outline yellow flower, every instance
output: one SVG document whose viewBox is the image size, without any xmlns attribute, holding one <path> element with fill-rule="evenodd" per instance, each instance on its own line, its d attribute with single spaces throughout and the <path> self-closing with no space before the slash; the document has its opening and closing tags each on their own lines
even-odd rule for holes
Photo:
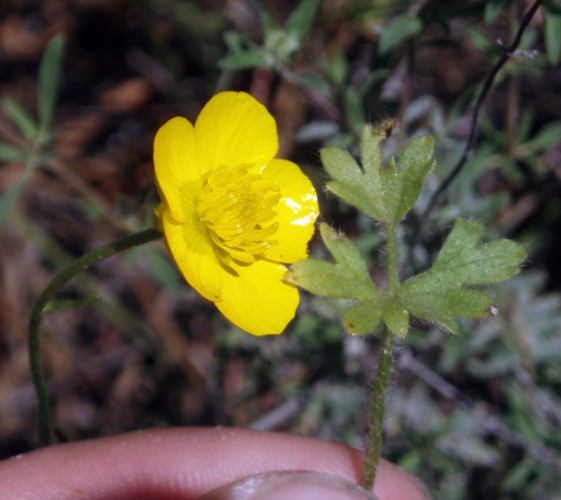
<svg viewBox="0 0 561 500">
<path fill-rule="evenodd" d="M 317 195 L 310 181 L 293 162 L 274 158 L 278 150 L 276 123 L 265 107 L 247 93 L 222 92 L 212 98 L 203 109 L 194 126 L 185 118 L 175 117 L 161 127 L 155 138 L 154 155 L 156 179 L 163 200 L 156 213 L 172 256 L 188 283 L 207 299 L 213 302 L 227 318 L 242 329 L 255 335 L 280 334 L 294 315 L 299 302 L 298 291 L 294 286 L 283 281 L 287 265 L 306 258 L 308 245 L 318 213 Z"/>
</svg>

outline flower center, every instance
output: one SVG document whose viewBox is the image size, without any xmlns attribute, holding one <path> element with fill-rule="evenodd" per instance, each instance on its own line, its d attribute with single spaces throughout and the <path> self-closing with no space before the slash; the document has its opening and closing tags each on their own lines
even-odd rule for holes
<svg viewBox="0 0 561 500">
<path fill-rule="evenodd" d="M 280 200 L 280 193 L 277 185 L 263 180 L 257 175 L 248 173 L 249 166 L 241 166 L 234 169 L 219 167 L 210 173 L 198 201 L 197 210 L 200 221 L 204 223 L 223 263 L 228 266 L 230 258 L 241 264 L 252 264 L 257 256 L 273 246 L 276 242 L 269 239 L 277 230 L 279 223 L 273 222 L 275 215 L 274 208 Z"/>
</svg>

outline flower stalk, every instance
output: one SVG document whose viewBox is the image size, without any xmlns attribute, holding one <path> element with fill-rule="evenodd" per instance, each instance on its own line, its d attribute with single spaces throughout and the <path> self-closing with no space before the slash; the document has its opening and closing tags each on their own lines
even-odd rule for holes
<svg viewBox="0 0 561 500">
<path fill-rule="evenodd" d="M 384 322 L 382 330 L 380 350 L 378 360 L 378 366 L 373 389 L 370 413 L 369 432 L 367 446 L 365 451 L 362 486 L 370 492 L 374 487 L 383 439 L 383 428 L 386 398 L 393 362 L 395 343 L 394 336 Z M 399 286 L 396 224 L 385 224 L 388 256 L 387 265 L 388 293 L 396 293 Z"/>
<path fill-rule="evenodd" d="M 47 384 L 45 379 L 44 370 L 41 358 L 40 329 L 41 321 L 44 315 L 55 308 L 50 307 L 52 298 L 61 288 L 66 283 L 77 274 L 94 264 L 117 253 L 160 238 L 162 236 L 161 232 L 153 228 L 149 228 L 126 236 L 86 254 L 58 273 L 38 298 L 32 309 L 28 326 L 28 339 L 29 359 L 33 384 L 36 392 L 38 403 L 38 430 L 39 442 L 41 446 L 48 446 L 51 441 L 51 429 L 50 406 Z"/>
<path fill-rule="evenodd" d="M 378 362 L 378 367 L 376 375 L 371 404 L 370 426 L 367 447 L 365 451 L 362 486 L 368 491 L 372 491 L 375 482 L 382 444 L 383 438 L 383 427 L 386 397 L 393 361 L 394 345 L 395 347 L 394 336 L 384 323 L 382 331 L 381 346 Z"/>
</svg>

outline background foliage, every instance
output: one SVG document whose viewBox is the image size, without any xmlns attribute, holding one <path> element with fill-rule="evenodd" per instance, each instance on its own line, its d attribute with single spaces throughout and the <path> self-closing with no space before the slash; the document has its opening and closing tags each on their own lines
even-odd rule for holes
<svg viewBox="0 0 561 500">
<path fill-rule="evenodd" d="M 299 162 L 322 192 L 323 219 L 351 236 L 367 260 L 371 275 L 382 283 L 379 228 L 323 192 L 325 180 L 318 153 L 323 146 L 346 147 L 356 158 L 362 125 L 391 117 L 398 118 L 401 133 L 386 140 L 386 155 L 397 154 L 412 137 L 433 134 L 437 164 L 415 210 L 406 220 L 401 234 L 402 279 L 429 266 L 457 216 L 481 218 L 493 237 L 510 237 L 524 244 L 531 256 L 521 276 L 491 291 L 500 312 L 494 319 L 462 323 L 456 337 L 420 321 L 399 348 L 386 425 L 385 456 L 421 477 L 437 498 L 558 498 L 558 479 L 561 473 L 561 268 L 559 264 L 561 216 L 561 10 L 557 1 L 545 1 L 528 26 L 517 50 L 500 71 L 482 108 L 474 147 L 458 177 L 446 188 L 435 209 L 424 217 L 432 195 L 458 163 L 468 139 L 474 103 L 486 77 L 512 39 L 530 2 L 520 0 L 416 1 L 309 0 L 305 1 L 105 1 L 9 0 L 0 6 L 0 417 L 0 457 L 7 457 L 35 446 L 35 401 L 28 371 L 25 328 L 31 304 L 55 272 L 76 257 L 123 234 L 149 225 L 156 198 L 150 152 L 154 133 L 166 119 L 179 113 L 193 119 L 209 97 L 222 88 L 248 90 L 268 106 L 278 121 L 282 156 Z M 44 352 L 57 425 L 66 438 L 74 440 L 151 426 L 186 425 L 237 425 L 319 436 L 360 446 L 364 440 L 368 393 L 376 361 L 377 338 L 346 337 L 339 321 L 345 302 L 303 296 L 300 314 L 282 337 L 257 339 L 236 330 L 182 282 L 161 244 L 152 244 L 100 264 L 66 288 L 62 299 L 99 298 L 80 309 L 54 312 L 44 321 Z M 327 257 L 317 239 L 312 244 L 313 255 Z"/>
</svg>

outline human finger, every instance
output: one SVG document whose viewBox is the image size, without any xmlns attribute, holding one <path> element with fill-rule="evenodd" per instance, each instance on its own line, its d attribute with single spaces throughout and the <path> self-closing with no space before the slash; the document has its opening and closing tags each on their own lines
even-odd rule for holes
<svg viewBox="0 0 561 500">
<path fill-rule="evenodd" d="M 359 451 L 342 444 L 280 433 L 262 432 L 236 428 L 173 428 L 140 431 L 104 438 L 54 446 L 21 455 L 0 463 L 0 481 L 5 499 L 38 498 L 75 499 L 78 492 L 90 499 L 120 498 L 125 499 L 187 499 L 196 498 L 222 485 L 259 473 L 292 470 L 315 471 L 339 476 L 356 484 L 361 478 L 362 457 Z M 381 460 L 374 493 L 382 500 L 412 500 L 429 498 L 421 485 L 410 475 L 388 462 Z"/>
</svg>

